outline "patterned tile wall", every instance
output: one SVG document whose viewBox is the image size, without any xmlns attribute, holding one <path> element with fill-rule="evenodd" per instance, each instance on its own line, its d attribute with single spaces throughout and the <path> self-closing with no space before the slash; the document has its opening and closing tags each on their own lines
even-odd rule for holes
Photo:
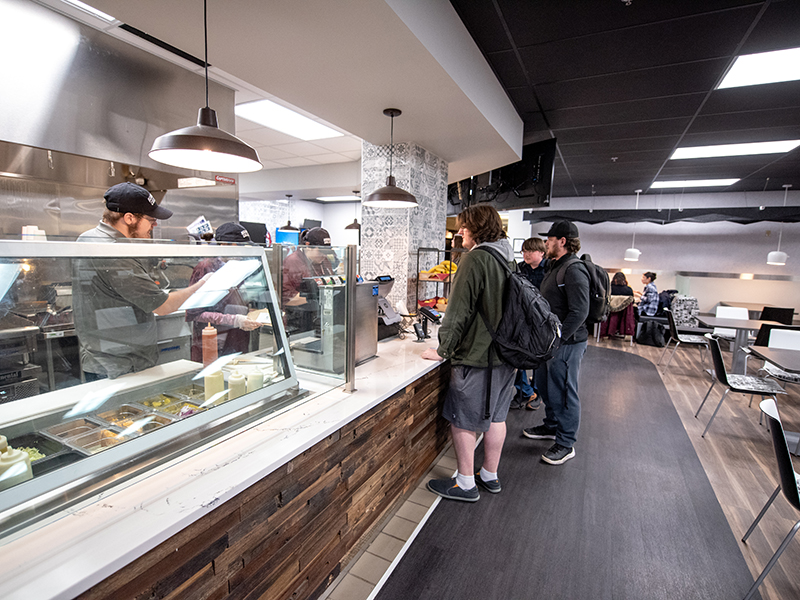
<svg viewBox="0 0 800 600">
<path fill-rule="evenodd" d="M 361 271 L 366 278 L 387 273 L 396 279 L 388 300 L 397 308 L 402 301 L 409 310 L 415 310 L 416 295 L 418 247 L 444 249 L 448 166 L 446 162 L 416 144 L 404 142 L 394 144 L 392 172 L 396 179 L 396 185 L 412 193 L 420 205 L 412 209 L 363 208 L 362 217 Z M 385 184 L 389 171 L 389 146 L 375 146 L 362 141 L 362 170 L 361 180 L 362 199 Z M 419 255 L 419 269 L 427 269 L 445 258 L 432 252 Z M 419 285 L 419 299 L 436 295 L 436 285 L 424 283 Z M 443 295 L 441 284 L 438 294 Z"/>
</svg>

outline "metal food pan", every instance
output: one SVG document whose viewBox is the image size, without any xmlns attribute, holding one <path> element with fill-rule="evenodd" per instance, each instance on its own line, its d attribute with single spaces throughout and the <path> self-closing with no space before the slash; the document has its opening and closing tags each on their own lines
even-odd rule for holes
<svg viewBox="0 0 800 600">
<path fill-rule="evenodd" d="M 150 418 L 149 420 L 131 434 L 132 435 L 136 436 L 144 434 L 169 424 L 175 421 L 175 418 L 154 413 L 145 413 L 137 418 L 136 421 L 139 421 Z M 127 428 L 135 424 L 135 420 L 128 423 L 127 421 L 119 424 Z"/>
<path fill-rule="evenodd" d="M 171 393 L 167 394 L 160 394 L 156 396 L 137 401 L 137 402 L 145 407 L 149 410 L 155 410 L 163 412 L 170 412 L 165 410 L 165 409 L 174 404 L 179 404 L 188 400 L 190 398 L 176 394 Z"/>
<path fill-rule="evenodd" d="M 39 476 L 75 462 L 85 457 L 81 453 L 71 450 L 59 453 L 31 463 L 34 476 Z"/>
<path fill-rule="evenodd" d="M 124 428 L 128 426 L 134 421 L 142 417 L 144 410 L 130 404 L 123 404 L 117 408 L 97 414 L 97 417 L 113 425 L 117 425 Z"/>
<path fill-rule="evenodd" d="M 198 400 L 204 400 L 204 386 L 196 383 L 192 383 L 182 387 L 175 390 L 174 393 L 176 395 L 183 396 L 189 399 Z"/>
<path fill-rule="evenodd" d="M 8 441 L 8 445 L 15 449 L 30 448 L 34 448 L 46 457 L 31 460 L 31 464 L 34 465 L 44 460 L 49 456 L 58 453 L 64 449 L 64 445 L 59 442 L 36 433 L 31 433 L 22 435 Z"/>
<path fill-rule="evenodd" d="M 44 432 L 57 438 L 62 439 L 67 439 L 88 433 L 100 427 L 97 423 L 84 418 L 81 418 L 70 421 L 49 427 Z"/>
<path fill-rule="evenodd" d="M 182 417 L 180 414 L 183 409 L 192 410 L 194 415 L 194 413 L 206 410 L 207 409 L 201 408 L 196 402 L 183 401 L 179 401 L 163 407 L 156 409 L 174 418 L 183 418 L 190 415 L 184 414 Z"/>
<path fill-rule="evenodd" d="M 90 454 L 94 454 L 101 451 L 112 447 L 128 439 L 124 437 L 119 436 L 118 433 L 111 430 L 99 428 L 95 430 L 75 438 L 71 438 L 68 442 L 68 444 L 79 450 Z"/>
</svg>

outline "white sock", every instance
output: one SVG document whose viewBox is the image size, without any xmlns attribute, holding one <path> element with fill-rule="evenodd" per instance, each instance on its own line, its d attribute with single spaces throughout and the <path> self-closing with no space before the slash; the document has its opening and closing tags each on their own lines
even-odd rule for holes
<svg viewBox="0 0 800 600">
<path fill-rule="evenodd" d="M 459 487 L 464 490 L 470 490 L 476 486 L 475 481 L 474 475 L 464 475 L 458 472 L 456 476 L 456 482 Z"/>
<path fill-rule="evenodd" d="M 483 481 L 492 481 L 498 479 L 497 473 L 491 473 L 486 470 L 482 467 L 480 470 L 480 476 Z"/>
</svg>

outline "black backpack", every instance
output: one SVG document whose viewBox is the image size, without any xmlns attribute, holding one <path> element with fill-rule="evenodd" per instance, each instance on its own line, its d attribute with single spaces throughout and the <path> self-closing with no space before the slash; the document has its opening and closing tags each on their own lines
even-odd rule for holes
<svg viewBox="0 0 800 600">
<path fill-rule="evenodd" d="M 589 311 L 586 323 L 591 325 L 605 321 L 610 313 L 610 280 L 607 271 L 603 268 L 593 263 L 589 254 L 584 254 L 579 258 L 570 259 L 557 275 L 557 282 L 558 286 L 563 286 L 567 267 L 576 262 L 581 262 L 586 269 L 589 277 Z"/>
<path fill-rule="evenodd" d="M 641 323 L 641 331 L 636 339 L 636 343 L 642 345 L 648 345 L 658 347 L 665 347 L 665 339 L 663 327 L 658 323 L 654 321 L 645 321 Z"/>
<path fill-rule="evenodd" d="M 503 301 L 503 315 L 496 331 L 494 331 L 483 312 L 479 311 L 486 327 L 492 338 L 495 351 L 499 358 L 507 364 L 518 369 L 532 369 L 549 360 L 560 345 L 561 337 L 561 324 L 557 316 L 550 311 L 550 305 L 535 286 L 519 272 L 512 271 L 501 255 L 494 249 L 484 246 L 477 246 L 476 249 L 484 250 L 496 258 L 508 275 Z"/>
</svg>

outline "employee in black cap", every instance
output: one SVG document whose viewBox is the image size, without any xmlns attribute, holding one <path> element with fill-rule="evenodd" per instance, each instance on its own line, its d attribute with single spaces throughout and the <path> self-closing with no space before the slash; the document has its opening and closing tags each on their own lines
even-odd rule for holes
<svg viewBox="0 0 800 600">
<path fill-rule="evenodd" d="M 329 258 L 330 252 L 323 248 L 331 246 L 330 234 L 320 226 L 301 232 L 301 246 L 286 258 L 283 265 L 282 292 L 282 304 L 286 313 L 286 325 L 290 333 L 315 329 L 318 312 L 317 300 L 318 296 L 317 284 L 315 278 L 334 275 L 334 267 Z"/>
<path fill-rule="evenodd" d="M 73 285 L 73 313 L 80 345 L 81 363 L 87 380 L 118 376 L 155 366 L 158 358 L 156 315 L 165 315 L 174 312 L 198 289 L 205 283 L 205 278 L 186 288 L 168 292 L 152 278 L 147 259 L 102 257 L 74 260 Z M 157 220 L 170 218 L 173 212 L 159 206 L 148 190 L 131 183 L 122 183 L 112 187 L 105 193 L 106 209 L 98 226 L 78 237 L 79 242 L 117 242 L 125 239 L 150 238 Z"/>
<path fill-rule="evenodd" d="M 238 352 L 245 353 L 249 351 L 250 332 L 260 327 L 260 322 L 248 318 L 249 308 L 237 288 L 232 288 L 226 296 L 214 306 L 186 310 L 186 321 L 193 323 L 191 357 L 193 361 L 203 362 L 202 349 L 202 329 L 208 324 L 214 325 L 217 331 L 217 355 L 222 356 Z M 214 240 L 222 245 L 243 244 L 251 244 L 249 233 L 239 222 L 228 222 L 219 226 L 214 233 Z M 200 260 L 195 267 L 190 278 L 190 285 L 219 270 L 225 263 L 220 257 L 208 257 Z"/>
<path fill-rule="evenodd" d="M 554 223 L 547 233 L 539 234 L 548 238 L 545 244 L 546 254 L 550 261 L 549 269 L 541 285 L 540 291 L 562 323 L 562 344 L 551 359 L 536 369 L 535 375 L 538 392 L 545 406 L 545 417 L 542 425 L 524 429 L 523 436 L 533 439 L 547 439 L 556 441 L 541 457 L 544 462 L 554 465 L 560 465 L 575 456 L 575 444 L 580 423 L 580 400 L 578 394 L 578 381 L 580 365 L 588 343 L 588 331 L 585 323 L 589 309 L 589 274 L 583 263 L 576 255 L 581 248 L 577 225 L 569 221 L 563 220 Z"/>
</svg>

